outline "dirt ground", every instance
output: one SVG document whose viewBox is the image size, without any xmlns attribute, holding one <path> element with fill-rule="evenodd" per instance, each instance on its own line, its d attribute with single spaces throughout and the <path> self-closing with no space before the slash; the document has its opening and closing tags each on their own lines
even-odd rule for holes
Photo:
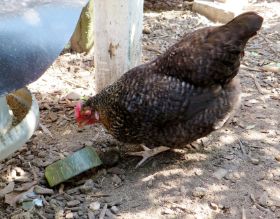
<svg viewBox="0 0 280 219">
<path fill-rule="evenodd" d="M 88 218 L 198 218 L 269 218 L 267 219 L 280 218 L 280 121 L 279 117 L 280 93 L 280 62 L 280 3 L 276 2 L 269 3 L 255 3 L 250 6 L 250 10 L 256 10 L 265 18 L 262 31 L 248 43 L 240 72 L 242 88 L 242 105 L 231 123 L 226 127 L 197 142 L 193 147 L 161 154 L 145 163 L 145 165 L 135 170 L 135 166 L 140 158 L 127 156 L 123 156 L 118 165 L 112 168 L 102 168 L 94 169 L 50 190 L 44 177 L 45 167 L 55 161 L 64 157 L 85 146 L 104 148 L 120 145 L 100 126 L 93 126 L 79 129 L 75 123 L 73 115 L 73 108 L 78 98 L 94 94 L 93 82 L 93 59 L 87 55 L 66 53 L 60 56 L 41 78 L 29 86 L 39 102 L 42 126 L 22 148 L 11 157 L 0 163 L 0 218 Z M 148 12 L 144 14 L 143 62 L 151 60 L 182 36 L 186 32 L 213 24 L 205 18 L 190 11 L 168 11 L 164 12 Z M 16 191 L 20 193 L 35 188 L 40 191 L 39 199 L 43 201 L 43 206 L 24 210 L 22 204 L 13 206 Z M 13 192 L 4 198 L 1 194 L 3 188 L 14 182 Z M 275 67 L 265 70 L 267 64 L 271 64 Z"/>
</svg>

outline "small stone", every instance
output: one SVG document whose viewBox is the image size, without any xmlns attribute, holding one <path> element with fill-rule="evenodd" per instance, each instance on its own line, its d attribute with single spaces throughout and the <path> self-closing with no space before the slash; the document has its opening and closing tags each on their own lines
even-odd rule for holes
<svg viewBox="0 0 280 219">
<path fill-rule="evenodd" d="M 197 176 L 201 176 L 203 173 L 204 172 L 200 169 L 198 169 L 194 171 L 194 174 Z"/>
<path fill-rule="evenodd" d="M 68 202 L 67 203 L 68 208 L 69 207 L 73 207 L 79 205 L 80 203 L 80 201 L 78 200 L 73 200 Z"/>
<path fill-rule="evenodd" d="M 147 185 L 150 189 L 153 185 L 153 181 L 155 181 L 153 179 L 149 179 L 147 183 Z"/>
<path fill-rule="evenodd" d="M 66 219 L 73 219 L 74 218 L 74 214 L 72 212 L 68 212 L 65 216 Z"/>
<path fill-rule="evenodd" d="M 238 180 L 240 179 L 240 174 L 237 172 L 232 172 L 228 173 L 225 177 L 228 181 L 229 180 L 234 183 Z"/>
<path fill-rule="evenodd" d="M 83 193 L 86 194 L 93 191 L 95 189 L 95 185 L 92 179 L 87 180 L 80 188 L 79 186 L 79 190 Z"/>
<path fill-rule="evenodd" d="M 209 205 L 213 210 L 217 210 L 218 209 L 218 205 L 212 202 L 210 202 Z"/>
<path fill-rule="evenodd" d="M 143 34 L 150 34 L 151 33 L 151 29 L 147 27 L 144 27 L 143 30 Z"/>
<path fill-rule="evenodd" d="M 228 170 L 221 168 L 220 168 L 213 173 L 213 177 L 215 177 L 215 178 L 220 180 L 221 179 L 226 176 L 226 175 L 228 172 Z"/>
<path fill-rule="evenodd" d="M 83 216 L 84 214 L 84 212 L 80 210 L 79 209 L 78 214 L 79 216 Z"/>
<path fill-rule="evenodd" d="M 73 91 L 71 92 L 65 96 L 66 99 L 73 100 L 79 100 L 81 97 L 81 95 Z"/>
<path fill-rule="evenodd" d="M 192 193 L 194 197 L 198 197 L 201 198 L 206 195 L 207 191 L 205 188 L 200 187 L 196 187 L 193 191 L 193 193 Z"/>
<path fill-rule="evenodd" d="M 255 165 L 258 165 L 260 162 L 260 160 L 256 158 L 250 158 L 251 163 Z"/>
<path fill-rule="evenodd" d="M 268 207 L 273 206 L 273 204 L 271 200 L 269 199 L 268 194 L 269 193 L 265 192 L 260 196 L 259 200 L 259 204 L 263 207 L 267 208 Z"/>
<path fill-rule="evenodd" d="M 168 208 L 165 208 L 162 212 L 162 214 L 173 214 L 174 212 L 174 211 Z"/>
<path fill-rule="evenodd" d="M 112 180 L 114 184 L 119 185 L 122 181 L 120 177 L 118 175 L 114 174 L 113 175 Z"/>
<path fill-rule="evenodd" d="M 280 155 L 277 155 L 275 158 L 276 161 L 280 162 Z"/>
<path fill-rule="evenodd" d="M 90 147 L 93 146 L 93 142 L 91 141 L 87 141 L 83 142 L 83 145 L 86 146 Z"/>
<path fill-rule="evenodd" d="M 108 209 L 106 209 L 105 215 L 111 219 L 115 218 L 115 215 Z"/>
<path fill-rule="evenodd" d="M 89 206 L 89 207 L 92 211 L 96 211 L 100 209 L 101 205 L 99 202 L 92 202 Z"/>
<path fill-rule="evenodd" d="M 116 206 L 112 206 L 110 209 L 114 214 L 118 214 L 119 210 Z"/>
</svg>

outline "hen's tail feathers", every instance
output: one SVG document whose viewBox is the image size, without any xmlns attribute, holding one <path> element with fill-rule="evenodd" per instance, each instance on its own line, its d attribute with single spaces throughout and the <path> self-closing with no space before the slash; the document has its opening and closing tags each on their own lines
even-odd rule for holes
<svg viewBox="0 0 280 219">
<path fill-rule="evenodd" d="M 233 38 L 237 40 L 244 40 L 246 41 L 253 36 L 256 35 L 257 31 L 261 28 L 263 22 L 263 18 L 256 13 L 254 12 L 246 12 L 236 17 L 232 20 L 223 26 L 225 28 L 231 32 Z"/>
</svg>

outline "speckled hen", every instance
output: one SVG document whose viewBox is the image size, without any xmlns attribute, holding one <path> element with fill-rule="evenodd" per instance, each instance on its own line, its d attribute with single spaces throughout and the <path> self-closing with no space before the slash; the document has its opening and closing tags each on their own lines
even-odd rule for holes
<svg viewBox="0 0 280 219">
<path fill-rule="evenodd" d="M 79 124 L 90 124 L 98 122 L 102 123 L 115 138 L 122 142 L 136 144 L 143 144 L 153 149 L 143 146 L 144 151 L 129 154 L 143 156 L 142 163 L 150 156 L 170 148 L 181 147 L 202 137 L 223 126 L 226 121 L 232 116 L 240 101 L 240 84 L 236 76 L 240 66 L 240 61 L 244 54 L 244 49 L 248 40 L 255 35 L 261 27 L 263 21 L 262 17 L 253 12 L 248 12 L 240 15 L 225 25 L 214 27 L 206 27 L 187 34 L 177 43 L 172 46 L 163 54 L 151 62 L 136 67 L 127 72 L 117 81 L 83 103 L 76 108 L 76 118 Z"/>
</svg>

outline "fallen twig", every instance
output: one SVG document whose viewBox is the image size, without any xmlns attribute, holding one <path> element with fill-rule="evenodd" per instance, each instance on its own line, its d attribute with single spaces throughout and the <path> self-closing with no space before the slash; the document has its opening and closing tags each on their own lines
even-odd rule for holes
<svg viewBox="0 0 280 219">
<path fill-rule="evenodd" d="M 240 69 L 249 70 L 247 71 L 252 71 L 263 72 L 263 70 L 262 69 L 254 68 L 243 65 L 239 66 L 242 68 Z"/>
<path fill-rule="evenodd" d="M 159 54 L 163 53 L 159 50 L 155 48 L 150 46 L 145 45 L 144 44 L 143 49 L 150 51 L 151 51 L 155 52 Z"/>
<path fill-rule="evenodd" d="M 273 45 L 273 42 L 271 41 L 261 33 L 258 34 L 268 43 L 268 47 L 274 52 L 276 56 L 280 57 L 280 55 L 277 53 L 279 53 L 276 49 L 271 46 L 272 43 Z"/>
<path fill-rule="evenodd" d="M 246 218 L 246 213 L 244 207 L 242 207 L 242 219 L 246 219 L 247 217 Z"/>
<path fill-rule="evenodd" d="M 46 126 L 40 123 L 39 125 L 43 132 L 47 134 L 52 138 L 53 138 L 53 135 L 52 134 Z"/>
<path fill-rule="evenodd" d="M 106 194 L 95 194 L 90 196 L 94 197 L 98 197 L 96 198 L 105 197 L 110 197 L 110 195 Z"/>
<path fill-rule="evenodd" d="M 33 176 L 35 182 L 38 182 L 38 177 L 33 167 L 29 161 L 28 164 L 31 169 Z"/>
<path fill-rule="evenodd" d="M 259 82 L 258 82 L 256 77 L 254 76 L 256 75 L 251 75 L 253 74 L 250 75 L 254 82 L 257 89 L 259 93 L 263 95 L 267 93 L 264 91 L 263 90 L 260 85 Z"/>
<path fill-rule="evenodd" d="M 243 155 L 246 155 L 246 152 L 242 142 L 238 137 L 239 145 Z"/>
<path fill-rule="evenodd" d="M 161 38 L 165 38 L 170 36 L 168 35 L 161 35 L 159 36 L 155 36 L 149 37 L 150 39 Z"/>
<path fill-rule="evenodd" d="M 86 89 L 88 89 L 88 87 L 82 85 L 74 82 L 67 79 L 62 79 L 65 81 L 70 84 L 75 86 L 78 87 Z"/>
</svg>

